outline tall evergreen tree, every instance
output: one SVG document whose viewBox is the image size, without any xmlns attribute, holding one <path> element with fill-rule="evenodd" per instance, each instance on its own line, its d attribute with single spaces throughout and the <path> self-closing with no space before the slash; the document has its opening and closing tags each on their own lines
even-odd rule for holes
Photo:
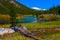
<svg viewBox="0 0 60 40">
<path fill-rule="evenodd" d="M 16 21 L 17 13 L 14 11 L 16 10 L 13 5 L 12 3 L 11 6 L 9 14 L 11 18 L 10 17 L 11 23 L 12 25 L 16 24 L 16 23 L 17 19 Z"/>
</svg>

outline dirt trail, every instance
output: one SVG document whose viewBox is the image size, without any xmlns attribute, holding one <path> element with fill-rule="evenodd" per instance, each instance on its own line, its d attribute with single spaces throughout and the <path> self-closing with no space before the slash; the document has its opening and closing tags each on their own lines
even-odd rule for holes
<svg viewBox="0 0 60 40">
<path fill-rule="evenodd" d="M 60 32 L 60 28 L 38 28 L 35 30 L 41 33 L 39 34 L 49 34 L 56 33 Z"/>
</svg>

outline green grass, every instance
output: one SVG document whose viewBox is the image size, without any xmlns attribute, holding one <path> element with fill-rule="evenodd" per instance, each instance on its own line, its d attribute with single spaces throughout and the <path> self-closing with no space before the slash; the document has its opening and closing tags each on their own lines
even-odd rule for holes
<svg viewBox="0 0 60 40">
<path fill-rule="evenodd" d="M 36 29 L 37 28 L 51 28 L 56 27 L 60 27 L 60 21 L 49 21 L 51 22 L 46 22 L 34 23 L 22 23 L 22 25 L 28 28 L 28 30 L 32 31 Z M 0 39 L 5 40 L 33 40 L 33 39 L 26 37 L 20 33 L 16 32 L 12 34 L 8 34 L 6 35 L 0 36 Z M 53 33 L 55 34 L 43 35 L 37 34 L 39 35 L 35 36 L 41 40 L 60 40 L 60 33 Z M 0 27 L 4 27 L 5 28 L 10 26 L 10 24 L 6 24 L 4 25 L 0 25 Z M 43 37 L 44 37 L 44 39 L 40 38 Z"/>
</svg>

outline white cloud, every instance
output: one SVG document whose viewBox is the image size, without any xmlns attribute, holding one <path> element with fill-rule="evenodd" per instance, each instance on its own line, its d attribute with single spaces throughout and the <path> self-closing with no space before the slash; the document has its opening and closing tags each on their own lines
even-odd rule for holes
<svg viewBox="0 0 60 40">
<path fill-rule="evenodd" d="M 32 9 L 40 10 L 40 8 L 36 7 L 32 7 Z"/>
<path fill-rule="evenodd" d="M 41 10 L 45 10 L 47 9 L 43 9 Z"/>
<path fill-rule="evenodd" d="M 45 11 L 47 9 L 43 9 L 36 7 L 32 7 L 32 9 L 39 10 L 44 10 Z"/>
</svg>

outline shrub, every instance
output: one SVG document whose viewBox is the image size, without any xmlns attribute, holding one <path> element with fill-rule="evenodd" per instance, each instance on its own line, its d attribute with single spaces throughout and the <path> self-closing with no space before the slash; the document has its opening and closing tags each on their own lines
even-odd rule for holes
<svg viewBox="0 0 60 40">
<path fill-rule="evenodd" d="M 43 17 L 39 19 L 41 20 L 45 20 L 50 21 L 59 19 L 58 15 L 52 14 L 46 14 L 42 15 Z"/>
</svg>

